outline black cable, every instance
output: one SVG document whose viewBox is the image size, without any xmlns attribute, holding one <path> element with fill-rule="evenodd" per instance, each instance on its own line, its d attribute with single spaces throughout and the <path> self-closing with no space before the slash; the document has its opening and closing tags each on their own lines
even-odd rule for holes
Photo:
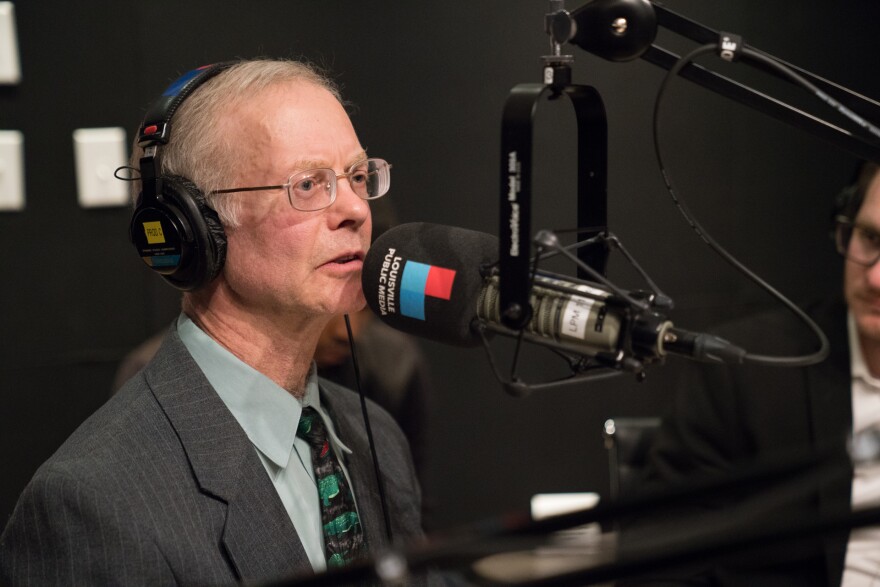
<svg viewBox="0 0 880 587">
<path fill-rule="evenodd" d="M 373 463 L 384 520 L 386 534 L 389 544 L 393 543 L 393 535 L 383 478 L 368 414 L 366 399 L 362 386 L 354 339 L 350 323 L 349 315 L 345 313 L 344 318 L 349 341 L 357 389 L 361 405 L 363 419 Z"/>
<path fill-rule="evenodd" d="M 762 355 L 747 353 L 743 360 L 754 363 L 781 366 L 805 366 L 819 363 L 827 357 L 830 347 L 827 337 L 818 325 L 795 304 L 784 295 L 741 263 L 712 238 L 691 213 L 686 204 L 676 192 L 664 164 L 660 148 L 659 133 L 659 112 L 662 99 L 671 80 L 677 76 L 681 70 L 698 56 L 718 50 L 718 45 L 713 43 L 700 46 L 678 60 L 665 76 L 656 96 L 653 113 L 653 139 L 654 149 L 660 171 L 667 189 L 680 213 L 702 240 L 714 251 L 732 266 L 773 296 L 790 310 L 815 333 L 820 342 L 820 349 L 813 353 L 794 357 Z M 804 82 L 811 85 L 799 75 L 778 63 L 773 62 L 773 66 L 786 73 L 796 83 Z M 747 56 L 773 61 L 759 53 L 749 50 L 744 50 Z"/>
<path fill-rule="evenodd" d="M 820 89 L 814 84 L 794 70 L 759 51 L 744 46 L 740 50 L 742 56 L 749 60 L 756 61 L 776 71 L 794 83 L 804 88 L 826 104 L 831 107 L 874 136 L 880 138 L 880 129 L 848 108 Z"/>
</svg>

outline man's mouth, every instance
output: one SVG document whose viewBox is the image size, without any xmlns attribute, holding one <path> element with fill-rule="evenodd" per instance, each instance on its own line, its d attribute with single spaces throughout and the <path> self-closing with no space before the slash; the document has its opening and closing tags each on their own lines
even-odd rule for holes
<svg viewBox="0 0 880 587">
<path fill-rule="evenodd" d="M 869 309 L 874 312 L 880 311 L 880 296 L 863 294 L 857 298 L 863 307 Z"/>
</svg>

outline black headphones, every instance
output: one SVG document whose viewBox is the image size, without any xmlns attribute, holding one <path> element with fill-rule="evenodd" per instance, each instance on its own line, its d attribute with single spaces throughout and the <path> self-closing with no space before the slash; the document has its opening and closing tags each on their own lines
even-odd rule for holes
<svg viewBox="0 0 880 587">
<path fill-rule="evenodd" d="M 206 66 L 188 72 L 175 81 L 149 109 L 139 130 L 138 145 L 145 150 L 139 164 L 142 187 L 129 226 L 129 237 L 144 262 L 173 286 L 183 291 L 191 291 L 210 283 L 222 269 L 226 254 L 226 236 L 216 212 L 206 204 L 205 196 L 191 180 L 180 176 L 161 176 L 156 156 L 160 147 L 170 142 L 171 119 L 183 101 L 204 82 L 232 66 L 237 62 L 225 62 Z"/>
<path fill-rule="evenodd" d="M 869 186 L 880 171 L 878 163 L 866 160 L 859 163 L 854 171 L 849 185 L 840 191 L 835 197 L 833 213 L 835 219 L 840 216 L 854 220 L 864 202 Z"/>
<path fill-rule="evenodd" d="M 853 220 L 861 205 L 864 196 L 860 192 L 859 185 L 854 183 L 845 187 L 835 196 L 832 219 L 833 221 L 842 216 Z"/>
</svg>

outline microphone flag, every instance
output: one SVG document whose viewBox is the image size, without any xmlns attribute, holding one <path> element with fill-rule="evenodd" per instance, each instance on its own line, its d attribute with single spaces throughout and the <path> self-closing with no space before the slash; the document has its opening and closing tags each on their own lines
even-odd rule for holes
<svg viewBox="0 0 880 587">
<path fill-rule="evenodd" d="M 400 306 L 402 315 L 425 321 L 425 296 L 450 301 L 456 270 L 435 266 L 413 261 L 407 261 L 404 267 L 401 282 Z"/>
</svg>

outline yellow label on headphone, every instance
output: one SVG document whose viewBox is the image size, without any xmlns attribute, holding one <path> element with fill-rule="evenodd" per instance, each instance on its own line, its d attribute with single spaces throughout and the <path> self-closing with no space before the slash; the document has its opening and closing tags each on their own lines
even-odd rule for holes
<svg viewBox="0 0 880 587">
<path fill-rule="evenodd" d="M 152 221 L 150 222 L 144 222 L 143 225 L 148 244 L 160 244 L 166 242 L 160 221 Z"/>
</svg>

